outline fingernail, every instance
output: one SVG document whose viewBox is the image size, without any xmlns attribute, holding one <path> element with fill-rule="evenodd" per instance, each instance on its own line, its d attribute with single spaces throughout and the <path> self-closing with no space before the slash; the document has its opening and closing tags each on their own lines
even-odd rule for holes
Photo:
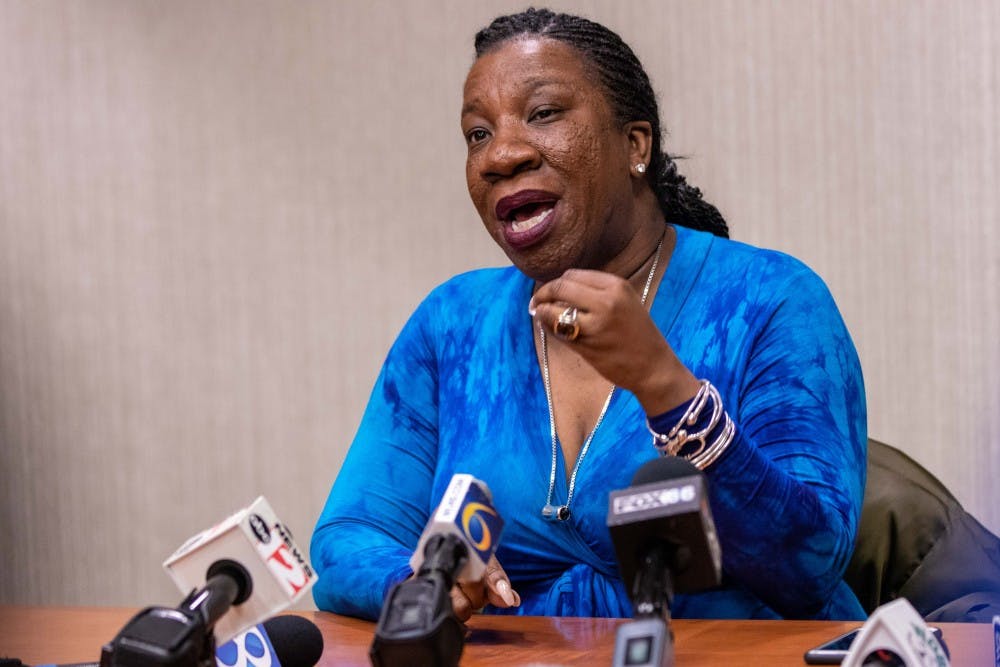
<svg viewBox="0 0 1000 667">
<path fill-rule="evenodd" d="M 520 605 L 520 601 L 516 594 L 512 589 L 508 581 L 504 580 L 500 580 L 497 584 L 497 590 L 507 605 L 511 607 Z"/>
<path fill-rule="evenodd" d="M 529 314 L 531 317 L 535 317 L 537 310 L 533 303 L 529 302 L 528 310 Z"/>
</svg>

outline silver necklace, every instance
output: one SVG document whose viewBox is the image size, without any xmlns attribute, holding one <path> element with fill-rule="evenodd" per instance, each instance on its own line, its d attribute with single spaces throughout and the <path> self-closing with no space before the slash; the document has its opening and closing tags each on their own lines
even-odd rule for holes
<svg viewBox="0 0 1000 667">
<path fill-rule="evenodd" d="M 574 493 L 577 474 L 595 435 L 605 416 L 617 386 L 612 384 L 596 422 L 593 428 L 585 440 L 578 456 L 571 474 L 566 502 L 558 506 L 552 504 L 556 477 L 558 448 L 548 360 L 546 334 L 543 326 L 539 323 L 543 378 L 549 416 L 551 447 L 551 464 L 549 485 L 546 503 L 541 511 L 543 518 L 550 521 L 566 521 L 571 517 L 570 506 Z M 641 297 L 641 304 L 645 305 L 660 258 L 663 240 L 661 235 Z"/>
</svg>

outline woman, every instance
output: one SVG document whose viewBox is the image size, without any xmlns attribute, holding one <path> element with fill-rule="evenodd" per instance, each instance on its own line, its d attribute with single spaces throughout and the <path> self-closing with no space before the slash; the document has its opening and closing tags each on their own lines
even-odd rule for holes
<svg viewBox="0 0 1000 667">
<path fill-rule="evenodd" d="M 311 555 L 322 576 L 314 594 L 320 608 L 374 619 L 390 586 L 411 575 L 407 560 L 453 473 L 469 472 L 487 483 L 507 527 L 484 585 L 456 587 L 451 594 L 457 614 L 465 618 L 484 603 L 488 612 L 536 615 L 629 616 L 632 612 L 605 524 L 608 491 L 627 487 L 635 470 L 659 451 L 692 459 L 708 476 L 725 573 L 720 589 L 674 599 L 674 617 L 785 618 L 863 618 L 863 610 L 841 577 L 852 548 L 862 498 L 866 433 L 864 393 L 857 356 L 838 311 L 822 281 L 794 258 L 728 241 L 725 221 L 683 178 L 660 146 L 660 121 L 649 79 L 631 50 L 612 31 L 586 20 L 541 9 L 496 19 L 476 36 L 476 59 L 466 79 L 461 121 L 468 148 L 466 171 L 469 193 L 482 221 L 514 267 L 465 273 L 441 285 L 417 308 L 388 355 L 360 427 L 314 533 Z"/>
</svg>

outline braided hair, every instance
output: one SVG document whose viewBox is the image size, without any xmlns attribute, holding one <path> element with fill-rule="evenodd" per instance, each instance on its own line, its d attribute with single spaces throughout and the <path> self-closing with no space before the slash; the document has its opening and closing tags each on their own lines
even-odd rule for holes
<svg viewBox="0 0 1000 667">
<path fill-rule="evenodd" d="M 475 50 L 477 59 L 508 40 L 524 35 L 536 35 L 561 41 L 576 49 L 596 71 L 616 119 L 622 125 L 630 121 L 643 120 L 651 122 L 653 142 L 650 161 L 645 176 L 655 194 L 667 221 L 728 238 L 728 225 L 716 207 L 704 200 L 699 189 L 688 184 L 684 176 L 679 173 L 673 157 L 661 149 L 661 125 L 656 97 L 646 72 L 629 46 L 615 33 L 602 25 L 577 16 L 531 8 L 519 13 L 498 17 L 475 35 Z"/>
</svg>

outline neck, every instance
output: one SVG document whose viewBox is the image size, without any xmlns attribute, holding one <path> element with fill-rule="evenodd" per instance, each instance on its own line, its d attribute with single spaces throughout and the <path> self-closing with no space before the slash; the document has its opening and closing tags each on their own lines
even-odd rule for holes
<svg viewBox="0 0 1000 667">
<path fill-rule="evenodd" d="M 614 267 L 609 266 L 606 270 L 627 280 L 637 291 L 641 291 L 647 280 L 651 266 L 660 248 L 660 264 L 664 266 L 672 248 L 672 231 L 661 219 L 655 227 L 647 227 L 640 231 L 629 245 L 612 264 L 618 264 Z"/>
<path fill-rule="evenodd" d="M 631 282 L 638 276 L 645 280 L 645 270 L 653 260 L 665 237 L 667 229 L 665 224 L 662 232 L 652 249 L 646 257 L 629 275 L 622 276 Z"/>
<path fill-rule="evenodd" d="M 617 275 L 629 281 L 635 287 L 640 287 L 647 275 L 643 269 L 648 269 L 660 241 L 664 241 L 664 259 L 669 256 L 669 241 L 672 237 L 664 233 L 669 229 L 665 222 L 663 213 L 652 191 L 645 184 L 636 195 L 635 199 L 627 206 L 619 207 L 619 222 L 623 228 L 629 229 L 627 239 L 617 238 L 615 245 L 624 241 L 615 254 L 600 270 Z M 631 219 L 627 223 L 622 221 Z"/>
<path fill-rule="evenodd" d="M 653 193 L 647 186 L 643 186 L 633 199 L 618 205 L 608 221 L 607 234 L 604 247 L 606 252 L 614 254 L 604 256 L 604 265 L 596 268 L 607 273 L 612 273 L 631 282 L 636 273 L 642 273 L 642 268 L 650 263 L 657 246 L 664 237 L 666 226 L 663 213 Z"/>
</svg>

